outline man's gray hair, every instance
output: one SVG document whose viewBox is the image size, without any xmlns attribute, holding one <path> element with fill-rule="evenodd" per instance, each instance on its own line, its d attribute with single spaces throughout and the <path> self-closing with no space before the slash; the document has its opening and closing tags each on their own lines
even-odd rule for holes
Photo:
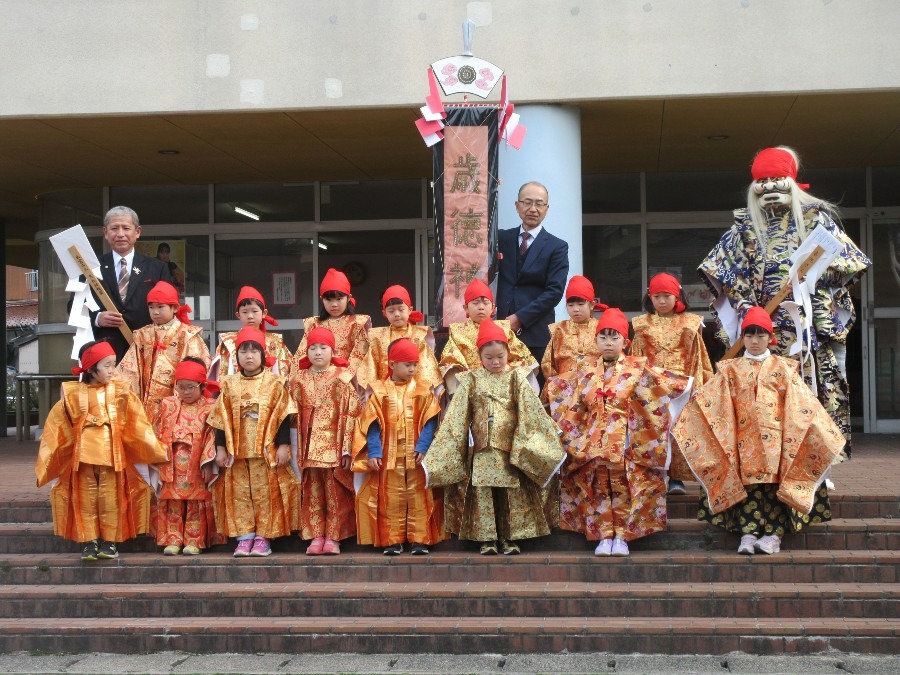
<svg viewBox="0 0 900 675">
<path fill-rule="evenodd" d="M 542 188 L 546 192 L 548 196 L 549 201 L 549 191 L 546 186 L 537 181 L 530 181 L 523 184 L 519 189 L 517 194 L 517 198 L 521 196 L 522 191 L 529 186 L 536 186 Z"/>
<path fill-rule="evenodd" d="M 135 227 L 140 227 L 140 224 L 138 214 L 130 208 L 126 206 L 113 206 L 105 215 L 103 221 L 103 227 L 107 226 L 111 218 L 118 216 L 126 216 L 130 217 Z"/>
</svg>

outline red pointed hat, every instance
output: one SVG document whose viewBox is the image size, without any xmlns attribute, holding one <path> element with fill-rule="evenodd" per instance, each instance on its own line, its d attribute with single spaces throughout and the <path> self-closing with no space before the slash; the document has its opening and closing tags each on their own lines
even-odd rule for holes
<svg viewBox="0 0 900 675">
<path fill-rule="evenodd" d="M 81 365 L 71 368 L 72 375 L 80 375 L 87 371 L 101 360 L 107 357 L 116 355 L 114 349 L 108 341 L 99 341 L 84 351 L 80 358 Z"/>
<path fill-rule="evenodd" d="M 762 328 L 767 332 L 771 334 L 774 332 L 773 325 L 770 315 L 766 312 L 764 308 L 757 306 L 753 306 L 748 309 L 741 324 L 741 332 L 743 333 L 749 326 L 757 326 Z"/>
<path fill-rule="evenodd" d="M 320 297 L 329 292 L 337 292 L 347 296 L 354 307 L 356 306 L 355 300 L 352 296 L 351 285 L 347 276 L 342 272 L 334 268 L 329 268 L 326 273 L 320 284 L 320 289 L 319 293 Z"/>
<path fill-rule="evenodd" d="M 382 307 L 384 311 L 387 307 L 387 303 L 391 300 L 398 299 L 405 303 L 410 310 L 409 322 L 414 324 L 424 322 L 424 314 L 415 310 L 414 311 L 410 295 L 406 288 L 401 285 L 392 285 L 386 289 L 382 296 Z"/>
<path fill-rule="evenodd" d="M 479 351 L 487 343 L 495 341 L 499 341 L 508 345 L 508 339 L 504 330 L 489 318 L 479 324 L 479 328 L 477 340 L 477 347 Z"/>
<path fill-rule="evenodd" d="M 494 296 L 489 286 L 482 280 L 476 278 L 466 287 L 464 297 L 464 304 L 467 304 L 481 297 L 487 297 L 493 304 L 494 300 Z"/>
<path fill-rule="evenodd" d="M 419 350 L 413 341 L 407 338 L 401 338 L 391 343 L 388 350 L 388 360 L 393 362 L 404 363 L 419 362 L 420 358 Z"/>
<path fill-rule="evenodd" d="M 575 275 L 569 281 L 566 290 L 565 296 L 567 302 L 573 299 L 579 299 L 594 303 L 594 309 L 603 311 L 609 307 L 602 303 L 596 302 L 596 298 L 594 286 L 586 277 L 579 275 Z"/>
<path fill-rule="evenodd" d="M 617 308 L 608 308 L 599 319 L 596 327 L 595 334 L 599 334 L 604 329 L 612 329 L 621 334 L 626 340 L 628 339 L 629 323 L 627 318 L 621 310 Z"/>
<path fill-rule="evenodd" d="M 652 277 L 648 286 L 648 295 L 652 296 L 656 294 L 664 293 L 673 295 L 676 299 L 674 312 L 678 313 L 684 312 L 686 307 L 680 299 L 682 288 L 680 283 L 676 277 L 667 273 L 660 273 Z"/>
<path fill-rule="evenodd" d="M 187 325 L 191 325 L 189 320 L 187 314 L 192 312 L 190 306 L 186 305 L 180 305 L 178 293 L 177 289 L 170 283 L 163 281 L 158 281 L 148 293 L 147 300 L 148 304 L 153 303 L 158 303 L 171 305 L 175 307 L 175 316 L 183 323 Z"/>
<path fill-rule="evenodd" d="M 236 309 L 238 309 L 241 303 L 246 300 L 256 300 L 261 303 L 263 310 L 267 309 L 265 301 L 261 293 L 253 287 L 249 286 L 243 286 L 236 301 Z M 267 324 L 278 326 L 278 322 L 272 317 L 266 314 L 260 327 L 265 332 Z"/>
</svg>

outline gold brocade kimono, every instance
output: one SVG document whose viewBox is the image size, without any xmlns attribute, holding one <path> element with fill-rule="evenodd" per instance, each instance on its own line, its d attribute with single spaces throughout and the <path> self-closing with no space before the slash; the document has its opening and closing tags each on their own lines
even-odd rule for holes
<svg viewBox="0 0 900 675">
<path fill-rule="evenodd" d="M 207 425 L 224 431 L 229 462 L 244 459 L 260 459 L 267 469 L 267 480 L 272 512 L 280 511 L 279 517 L 272 519 L 271 529 L 264 529 L 266 538 L 286 535 L 299 528 L 300 482 L 290 465 L 277 466 L 275 441 L 279 428 L 286 418 L 296 413 L 296 408 L 282 378 L 265 368 L 257 375 L 248 378 L 241 374 L 225 376 L 221 381 L 221 392 L 207 418 Z M 242 534 L 237 526 L 234 494 L 245 487 L 236 484 L 232 468 L 226 468 L 214 484 L 213 501 L 219 531 L 231 537 Z"/>
<path fill-rule="evenodd" d="M 661 317 L 655 314 L 643 314 L 633 318 L 634 338 L 630 352 L 634 356 L 646 356 L 651 367 L 693 377 L 693 387 L 695 391 L 713 376 L 713 369 L 702 336 L 702 317 L 692 313 L 684 312 L 675 314 L 671 317 Z M 693 476 L 677 445 L 672 448 L 672 459 L 669 471 L 670 478 L 681 481 L 693 480 Z"/>
<path fill-rule="evenodd" d="M 610 467 L 626 473 L 634 495 L 639 495 L 643 503 L 632 504 L 627 528 L 629 541 L 666 528 L 666 493 L 663 472 L 668 466 L 670 457 L 668 440 L 671 418 L 668 405 L 688 389 L 690 381 L 687 377 L 650 368 L 645 357 L 626 356 L 622 354 L 611 367 L 599 360 L 593 364 L 547 380 L 547 392 L 551 415 L 561 430 L 568 459 L 561 472 L 560 520 L 562 528 L 582 532 L 592 539 L 591 518 L 595 510 L 594 473 L 601 467 Z"/>
<path fill-rule="evenodd" d="M 310 368 L 293 371 L 290 386 L 290 393 L 297 405 L 298 447 L 298 463 L 301 468 L 332 468 L 340 466 L 342 455 L 351 453 L 355 423 L 360 411 L 360 402 L 356 389 L 344 379 L 346 369 L 332 365 L 324 371 L 317 372 Z M 352 477 L 347 470 L 347 479 L 352 490 Z"/>
<path fill-rule="evenodd" d="M 360 387 L 364 390 L 368 386 L 381 382 L 388 377 L 388 347 L 395 339 L 406 338 L 412 340 L 419 350 L 419 364 L 414 381 L 424 384 L 433 389 L 442 387 L 443 381 L 434 351 L 434 338 L 430 327 L 408 324 L 405 329 L 396 329 L 390 326 L 369 329 L 368 334 L 369 350 L 361 367 L 357 372 L 357 377 Z"/>
<path fill-rule="evenodd" d="M 424 470 L 416 465 L 415 446 L 426 423 L 440 414 L 438 403 L 428 384 L 414 381 L 406 384 L 397 384 L 388 379 L 372 383 L 372 392 L 357 422 L 353 446 L 353 471 L 366 473 L 356 496 L 357 542 L 382 547 L 409 541 L 429 545 L 445 540 L 443 490 L 427 488 Z M 381 472 L 371 472 L 367 464 L 368 457 L 367 434 L 372 424 L 378 422 L 383 452 Z"/>
<path fill-rule="evenodd" d="M 134 342 L 117 367 L 117 378 L 129 382 L 142 401 L 150 421 L 155 424 L 159 416 L 162 399 L 174 393 L 174 372 L 178 362 L 187 356 L 198 357 L 208 369 L 210 362 L 208 348 L 202 337 L 202 327 L 184 324 L 176 318 L 164 325 L 151 324 L 133 332 Z"/>
<path fill-rule="evenodd" d="M 90 385 L 77 382 L 63 382 L 61 398 L 52 408 L 45 423 L 35 469 L 38 488 L 58 478 L 51 490 L 51 502 L 55 534 L 76 541 L 85 541 L 82 509 L 79 501 L 78 468 L 81 463 L 111 466 L 115 473 L 115 494 L 106 496 L 118 504 L 118 531 L 116 537 L 103 537 L 115 541 L 124 541 L 150 530 L 151 487 L 137 471 L 134 465 L 159 464 L 168 461 L 167 449 L 157 440 L 139 399 L 126 382 L 113 380 L 106 385 Z"/>
<path fill-rule="evenodd" d="M 748 496 L 744 485 L 779 484 L 777 496 L 781 502 L 802 513 L 810 514 L 816 491 L 833 459 L 838 456 L 845 443 L 842 433 L 800 377 L 798 362 L 771 354 L 762 361 L 743 357 L 718 362 L 718 373 L 699 390 L 685 408 L 673 431 L 692 471 L 707 492 L 710 509 L 714 515 L 741 502 Z"/>
<path fill-rule="evenodd" d="M 477 345 L 479 325 L 469 318 L 466 322 L 452 323 L 449 328 L 449 336 L 442 353 L 439 364 L 441 376 L 445 377 L 453 369 L 466 371 L 478 369 L 482 367 Z M 494 323 L 504 330 L 509 342 L 509 365 L 515 367 L 524 367 L 529 374 L 539 366 L 527 346 L 522 343 L 511 329 L 508 320 L 495 320 Z"/>
<path fill-rule="evenodd" d="M 291 367 L 291 378 L 299 371 L 298 363 L 306 355 L 307 347 L 307 337 L 312 328 L 319 327 L 326 328 L 332 332 L 335 338 L 335 348 L 332 356 L 348 360 L 349 364 L 340 375 L 345 382 L 350 382 L 362 365 L 370 346 L 367 335 L 371 325 L 371 320 L 369 316 L 360 314 L 355 315 L 344 315 L 335 319 L 321 320 L 317 317 L 307 317 L 304 321 L 304 334 L 292 360 Z"/>
<path fill-rule="evenodd" d="M 230 375 L 238 372 L 236 357 L 237 351 L 234 341 L 238 332 L 227 332 L 220 334 L 215 356 L 219 359 L 218 370 L 213 379 L 219 379 L 226 374 Z M 266 344 L 264 345 L 267 356 L 276 358 L 276 363 L 271 367 L 272 372 L 285 378 L 289 377 L 292 355 L 285 345 L 281 334 L 265 331 Z"/>
<path fill-rule="evenodd" d="M 592 317 L 583 324 L 578 324 L 569 319 L 548 325 L 551 337 L 541 362 L 541 369 L 546 379 L 556 375 L 574 370 L 579 363 L 587 357 L 594 359 L 600 358 L 600 352 L 596 342 L 596 331 L 597 319 Z"/>
<path fill-rule="evenodd" d="M 214 400 L 203 396 L 194 404 L 185 404 L 175 395 L 161 400 L 160 417 L 154 426 L 158 438 L 170 452 L 170 461 L 158 467 L 161 484 L 160 499 L 197 500 L 209 500 L 211 494 L 202 478 L 200 467 L 215 460 L 216 453 L 213 429 L 206 424 L 207 416 L 215 404 Z"/>
<path fill-rule="evenodd" d="M 527 380 L 528 368 L 511 368 L 499 375 L 479 368 L 459 375 L 460 383 L 423 464 L 431 487 L 458 486 L 445 494 L 445 517 L 447 529 L 463 539 L 490 541 L 498 539 L 524 539 L 548 534 L 551 526 L 544 511 L 542 490 L 556 473 L 565 456 L 557 431 Z M 470 430 L 475 447 L 470 451 L 469 442 Z"/>
</svg>

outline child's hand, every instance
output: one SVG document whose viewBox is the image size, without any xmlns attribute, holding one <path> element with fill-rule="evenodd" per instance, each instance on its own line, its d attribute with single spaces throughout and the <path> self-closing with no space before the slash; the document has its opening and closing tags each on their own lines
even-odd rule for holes
<svg viewBox="0 0 900 675">
<path fill-rule="evenodd" d="M 370 471 L 380 471 L 382 467 L 382 458 L 371 458 L 367 460 L 368 467 Z"/>
<path fill-rule="evenodd" d="M 276 466 L 283 466 L 287 465 L 290 461 L 291 457 L 291 448 L 289 444 L 283 444 L 278 446 L 276 453 Z"/>
<path fill-rule="evenodd" d="M 352 462 L 351 458 L 349 454 L 342 455 L 341 465 L 344 470 L 350 470 L 351 466 L 352 466 Z"/>
<path fill-rule="evenodd" d="M 425 458 L 425 455 L 421 453 L 417 452 L 415 452 L 415 462 L 416 466 L 421 466 Z"/>
<path fill-rule="evenodd" d="M 213 476 L 213 468 L 211 463 L 205 463 L 201 468 L 201 474 L 204 482 L 208 484 Z"/>
<path fill-rule="evenodd" d="M 221 468 L 227 468 L 228 464 L 228 454 L 226 448 L 223 446 L 217 446 L 216 458 L 215 460 L 217 465 Z"/>
</svg>

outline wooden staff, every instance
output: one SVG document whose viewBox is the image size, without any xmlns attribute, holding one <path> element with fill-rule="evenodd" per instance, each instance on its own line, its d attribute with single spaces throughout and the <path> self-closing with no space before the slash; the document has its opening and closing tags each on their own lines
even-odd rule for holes
<svg viewBox="0 0 900 675">
<path fill-rule="evenodd" d="M 779 291 L 766 305 L 764 309 L 771 316 L 792 291 L 792 280 L 790 278 Z M 798 271 L 798 280 L 803 281 L 808 271 L 818 260 L 824 253 L 824 249 L 820 246 L 816 246 L 810 253 L 801 265 Z M 727 351 L 723 359 L 730 359 L 736 357 L 744 345 L 740 337 Z"/>
<path fill-rule="evenodd" d="M 109 296 L 101 282 L 93 273 L 76 245 L 72 245 L 67 249 L 84 275 L 86 280 L 106 310 L 115 313 L 120 313 L 113 301 Z M 132 332 L 128 326 L 124 322 L 117 327 L 130 345 L 134 342 Z"/>
</svg>

